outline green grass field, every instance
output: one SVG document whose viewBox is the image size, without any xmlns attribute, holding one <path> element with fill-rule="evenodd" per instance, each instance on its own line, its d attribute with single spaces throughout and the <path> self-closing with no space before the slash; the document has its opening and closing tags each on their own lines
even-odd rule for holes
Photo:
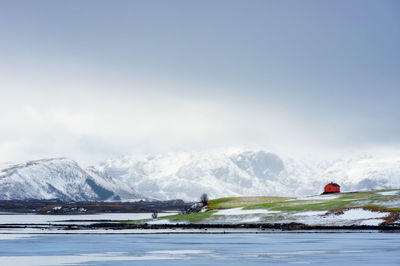
<svg viewBox="0 0 400 266">
<path fill-rule="evenodd" d="M 283 197 L 274 197 L 264 196 L 261 196 L 257 197 L 232 197 L 222 198 L 211 200 L 209 202 L 209 209 L 224 209 L 240 207 L 245 207 L 250 205 L 261 204 L 265 204 L 277 202 L 282 202 L 289 199 L 293 199 L 295 198 Z"/>
</svg>

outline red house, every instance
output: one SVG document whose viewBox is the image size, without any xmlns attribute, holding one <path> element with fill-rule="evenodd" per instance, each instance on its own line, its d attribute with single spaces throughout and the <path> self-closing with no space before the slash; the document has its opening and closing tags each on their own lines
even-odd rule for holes
<svg viewBox="0 0 400 266">
<path fill-rule="evenodd" d="M 340 191 L 340 186 L 337 184 L 332 182 L 328 184 L 325 186 L 324 193 L 322 194 L 333 193 L 339 193 Z"/>
</svg>

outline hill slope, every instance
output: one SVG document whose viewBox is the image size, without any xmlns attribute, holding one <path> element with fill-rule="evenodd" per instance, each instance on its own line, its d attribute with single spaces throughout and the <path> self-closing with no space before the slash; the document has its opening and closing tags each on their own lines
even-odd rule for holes
<svg viewBox="0 0 400 266">
<path fill-rule="evenodd" d="M 400 225 L 400 190 L 381 190 L 377 191 L 346 193 L 340 193 L 325 195 L 321 195 L 310 197 L 288 199 L 283 197 L 238 197 L 217 199 L 209 201 L 208 211 L 199 213 L 172 216 L 147 222 L 151 224 L 174 223 L 229 224 L 242 223 L 301 223 L 311 225 L 378 225 L 383 223 L 394 225 Z"/>
</svg>

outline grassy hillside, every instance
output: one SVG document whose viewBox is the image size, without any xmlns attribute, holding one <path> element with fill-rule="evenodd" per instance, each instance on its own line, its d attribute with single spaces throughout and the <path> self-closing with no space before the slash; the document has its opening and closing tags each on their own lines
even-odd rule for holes
<svg viewBox="0 0 400 266">
<path fill-rule="evenodd" d="M 400 211 L 400 190 L 380 190 L 378 191 L 359 192 L 349 193 L 338 193 L 300 198 L 272 197 L 239 197 L 225 198 L 210 200 L 209 205 L 210 209 L 222 209 L 240 207 L 244 207 L 244 209 L 267 209 L 281 211 L 295 211 L 328 210 L 353 207 L 373 207 L 385 210 L 395 210 Z"/>
<path fill-rule="evenodd" d="M 258 196 L 260 197 L 232 197 L 222 198 L 211 200 L 209 202 L 209 209 L 223 209 L 239 207 L 244 207 L 259 204 L 267 204 L 277 202 L 282 202 L 286 200 L 293 199 L 295 198 L 281 197 L 280 197 Z"/>
<path fill-rule="evenodd" d="M 327 194 L 301 198 L 273 197 L 262 196 L 258 197 L 234 197 L 215 199 L 209 201 L 208 211 L 197 213 L 182 215 L 175 215 L 161 218 L 157 221 L 150 221 L 160 223 L 164 221 L 172 223 L 180 222 L 189 223 L 260 223 L 305 222 L 315 222 L 316 219 L 345 223 L 345 220 L 340 220 L 342 214 L 347 211 L 355 209 L 362 213 L 357 215 L 363 218 L 351 217 L 354 221 L 368 223 L 379 221 L 400 222 L 400 189 L 396 190 L 385 190 L 361 192 Z M 338 216 L 329 216 L 331 214 L 334 214 Z M 328 215 L 331 219 L 325 219 Z M 368 217 L 363 217 L 367 214 Z"/>
</svg>

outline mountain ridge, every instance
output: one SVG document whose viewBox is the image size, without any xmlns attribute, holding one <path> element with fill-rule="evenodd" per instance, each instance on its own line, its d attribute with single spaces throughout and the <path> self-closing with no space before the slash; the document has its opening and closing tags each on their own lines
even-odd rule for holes
<svg viewBox="0 0 400 266">
<path fill-rule="evenodd" d="M 297 160 L 261 150 L 244 150 L 231 152 L 216 151 L 210 152 L 181 152 L 153 155 L 132 155 L 112 159 L 84 168 L 74 161 L 64 157 L 37 160 L 14 164 L 10 163 L 0 164 L 0 199 L 25 199 L 29 198 L 42 199 L 58 198 L 64 200 L 124 200 L 156 199 L 165 200 L 172 199 L 195 200 L 204 192 L 211 198 L 234 196 L 258 196 L 262 195 L 281 196 L 302 196 L 319 194 L 326 183 L 332 181 L 339 183 L 343 191 L 400 188 L 400 156 L 396 154 L 384 156 L 380 154 L 347 158 L 334 161 L 317 161 L 313 162 Z"/>
</svg>

